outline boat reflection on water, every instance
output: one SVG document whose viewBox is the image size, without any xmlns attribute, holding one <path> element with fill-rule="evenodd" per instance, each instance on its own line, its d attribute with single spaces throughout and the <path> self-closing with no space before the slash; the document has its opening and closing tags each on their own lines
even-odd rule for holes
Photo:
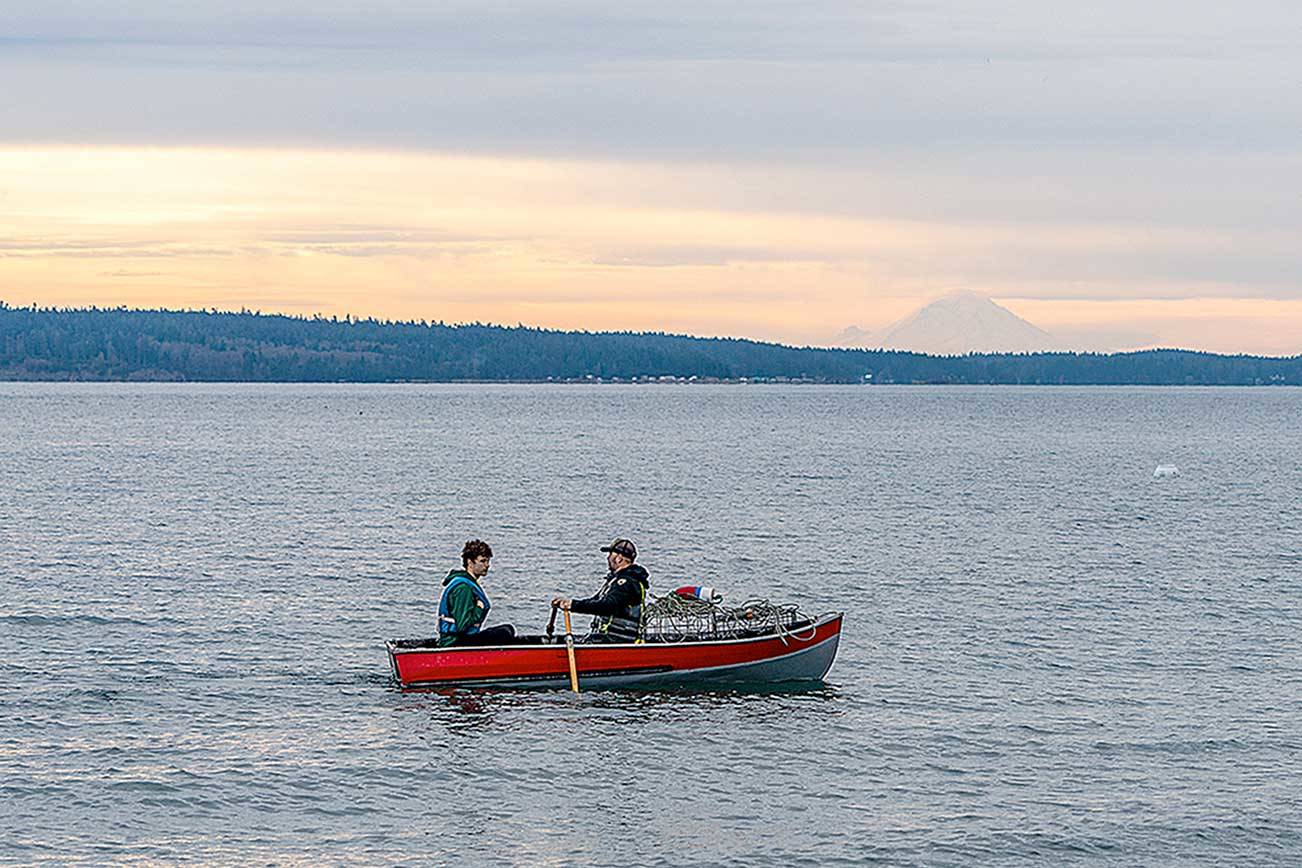
<svg viewBox="0 0 1302 868">
<path fill-rule="evenodd" d="M 561 690 L 464 688 L 394 689 L 400 701 L 400 710 L 428 715 L 430 722 L 441 724 L 449 731 L 465 734 L 499 728 L 513 728 L 521 718 L 548 718 L 561 728 L 580 727 L 599 721 L 643 723 L 658 720 L 700 720 L 727 709 L 754 721 L 770 716 L 787 720 L 796 708 L 839 714 L 843 695 L 837 687 L 820 681 L 766 686 L 754 685 L 725 688 L 687 685 L 668 690 L 608 690 L 577 694 Z"/>
</svg>

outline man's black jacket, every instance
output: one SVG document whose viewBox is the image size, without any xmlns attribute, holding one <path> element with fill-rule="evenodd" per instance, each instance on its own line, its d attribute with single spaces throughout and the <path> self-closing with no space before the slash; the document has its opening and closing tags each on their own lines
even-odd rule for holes
<svg viewBox="0 0 1302 868">
<path fill-rule="evenodd" d="M 629 617 L 636 607 L 641 605 L 645 590 L 649 585 L 649 575 L 644 568 L 636 564 L 632 564 L 616 572 L 608 574 L 602 587 L 594 596 L 584 599 L 571 601 L 571 611 L 602 617 L 618 616 Z"/>
</svg>

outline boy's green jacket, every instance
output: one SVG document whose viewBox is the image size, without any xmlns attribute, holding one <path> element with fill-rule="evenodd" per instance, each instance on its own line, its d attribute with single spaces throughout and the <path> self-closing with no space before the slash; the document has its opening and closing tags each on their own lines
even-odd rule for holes
<svg viewBox="0 0 1302 868">
<path fill-rule="evenodd" d="M 469 629 L 477 626 L 486 618 L 487 611 L 482 605 L 471 588 L 462 583 L 448 591 L 447 609 L 450 616 L 454 619 L 456 624 L 455 633 L 441 635 L 438 643 L 440 647 L 451 644 L 458 636 Z M 450 571 L 442 583 L 444 587 L 459 577 L 466 579 L 478 586 L 477 582 L 471 574 L 463 569 L 455 569 Z"/>
</svg>

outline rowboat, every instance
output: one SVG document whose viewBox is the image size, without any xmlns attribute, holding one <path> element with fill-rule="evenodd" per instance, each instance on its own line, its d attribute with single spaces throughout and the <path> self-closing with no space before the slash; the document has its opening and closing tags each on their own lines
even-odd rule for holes
<svg viewBox="0 0 1302 868">
<path fill-rule="evenodd" d="M 685 685 L 708 686 L 774 684 L 819 681 L 828 673 L 837 652 L 844 613 L 834 613 L 800 622 L 770 626 L 727 638 L 709 639 L 653 634 L 634 644 L 578 644 L 574 646 L 577 676 L 584 688 L 669 688 Z M 566 645 L 540 636 L 518 636 L 514 645 L 435 648 L 436 640 L 391 640 L 386 643 L 394 678 L 403 688 L 482 687 L 521 687 L 562 688 L 571 684 Z"/>
</svg>

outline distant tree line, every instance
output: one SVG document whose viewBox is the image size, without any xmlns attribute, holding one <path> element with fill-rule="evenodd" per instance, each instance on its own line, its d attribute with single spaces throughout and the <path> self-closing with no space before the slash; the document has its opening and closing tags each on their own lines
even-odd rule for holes
<svg viewBox="0 0 1302 868">
<path fill-rule="evenodd" d="M 659 333 L 565 331 L 479 324 L 269 315 L 247 312 L 12 307 L 0 302 L 0 379 L 26 380 L 330 382 L 616 380 L 669 377 L 708 380 L 764 380 L 848 383 L 1047 384 L 1192 384 L 1211 385 L 1302 384 L 1302 356 L 1283 358 L 1162 350 L 1112 354 L 1075 353 L 977 354 L 950 357 L 881 350 L 798 348 L 741 339 L 700 338 Z"/>
</svg>

